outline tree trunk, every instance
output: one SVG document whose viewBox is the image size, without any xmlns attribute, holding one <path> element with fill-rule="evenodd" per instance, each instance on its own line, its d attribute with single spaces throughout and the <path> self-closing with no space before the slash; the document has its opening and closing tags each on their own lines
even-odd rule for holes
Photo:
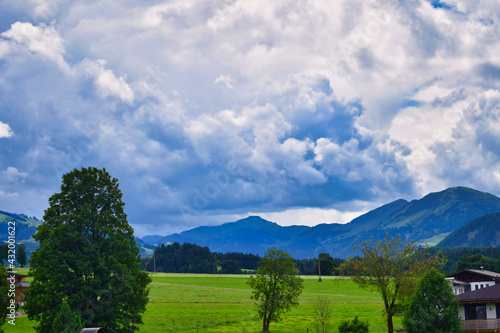
<svg viewBox="0 0 500 333">
<path fill-rule="evenodd" d="M 269 332 L 269 326 L 266 319 L 267 319 L 266 316 L 267 315 L 264 315 L 263 320 L 263 332 Z"/>
<path fill-rule="evenodd" d="M 393 333 L 394 331 L 393 323 L 392 318 L 392 313 L 389 312 L 387 315 L 387 321 L 388 333 Z"/>
</svg>

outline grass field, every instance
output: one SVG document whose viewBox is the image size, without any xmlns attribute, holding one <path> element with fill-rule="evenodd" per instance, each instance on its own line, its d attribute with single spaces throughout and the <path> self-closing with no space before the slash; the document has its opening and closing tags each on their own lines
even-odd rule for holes
<svg viewBox="0 0 500 333">
<path fill-rule="evenodd" d="M 261 322 L 255 318 L 255 308 L 250 298 L 251 290 L 246 283 L 248 276 L 236 275 L 224 275 L 174 274 L 157 273 L 152 276 L 153 282 L 150 286 L 150 300 L 143 316 L 144 324 L 140 326 L 142 332 L 156 333 L 177 332 L 261 332 Z M 332 322 L 335 326 L 334 332 L 337 332 L 337 326 L 342 320 L 351 319 L 358 315 L 361 320 L 369 320 L 370 332 L 387 332 L 383 316 L 383 305 L 379 295 L 359 289 L 351 280 L 331 277 L 323 277 L 323 282 L 319 283 L 316 277 L 303 277 L 305 287 L 300 299 L 300 305 L 284 315 L 281 323 L 271 323 L 270 332 L 308 332 L 314 332 L 314 304 L 320 294 L 330 299 L 333 311 Z M 16 327 L 5 323 L 3 327 L 6 332 L 15 332 L 32 333 L 34 324 L 25 317 L 16 318 Z M 401 318 L 395 317 L 396 328 L 401 328 Z"/>
</svg>

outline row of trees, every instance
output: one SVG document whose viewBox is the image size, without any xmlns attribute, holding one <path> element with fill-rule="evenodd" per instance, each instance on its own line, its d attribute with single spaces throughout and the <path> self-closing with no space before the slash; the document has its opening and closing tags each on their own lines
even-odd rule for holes
<svg viewBox="0 0 500 333">
<path fill-rule="evenodd" d="M 333 258 L 330 254 L 326 253 L 319 253 L 317 258 L 307 259 L 295 260 L 295 263 L 300 275 L 317 275 L 319 274 L 327 276 L 330 275 L 339 275 L 338 267 L 346 260 L 338 258 Z"/>
<path fill-rule="evenodd" d="M 428 252 L 432 255 L 439 253 L 446 258 L 446 262 L 443 267 L 443 271 L 447 274 L 450 274 L 459 270 L 466 269 L 479 269 L 482 267 L 487 270 L 500 272 L 500 248 L 496 247 L 478 247 L 462 246 L 464 247 L 447 248 L 437 247 L 429 248 Z"/>
<path fill-rule="evenodd" d="M 21 243 L 18 243 L 15 250 L 16 258 L 17 263 L 22 267 L 26 266 L 27 262 L 27 254 L 26 245 Z M 2 264 L 8 260 L 9 249 L 7 244 L 3 244 L 1 245 L 0 246 L 0 264 Z"/>
<path fill-rule="evenodd" d="M 166 246 L 165 244 L 157 248 L 154 253 L 153 257 L 144 259 L 142 261 L 141 267 L 146 270 L 151 272 L 184 273 L 218 273 L 221 266 L 220 273 L 231 274 L 242 274 L 242 268 L 256 270 L 261 259 L 258 255 L 238 253 L 234 252 L 230 253 L 215 253 L 210 251 L 208 247 L 203 247 L 189 243 L 181 244 L 176 242 Z"/>
<path fill-rule="evenodd" d="M 153 272 L 178 273 L 207 273 L 241 274 L 243 269 L 252 271 L 256 271 L 262 261 L 259 255 L 241 253 L 237 252 L 221 253 L 211 252 L 209 248 L 189 243 L 182 243 L 175 242 L 167 245 L 163 244 L 155 249 L 154 255 L 149 258 L 142 259 L 141 268 L 147 271 Z M 294 260 L 296 267 L 299 271 L 299 275 L 339 275 L 338 267 L 346 260 L 335 258 L 326 253 L 320 253 L 317 258 L 311 259 Z"/>
</svg>

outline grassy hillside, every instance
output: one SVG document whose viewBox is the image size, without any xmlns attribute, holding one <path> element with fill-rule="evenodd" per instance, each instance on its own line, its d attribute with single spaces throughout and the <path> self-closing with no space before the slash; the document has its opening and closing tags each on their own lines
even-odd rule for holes
<svg viewBox="0 0 500 333">
<path fill-rule="evenodd" d="M 141 331 L 151 333 L 178 332 L 218 332 L 222 333 L 251 332 L 261 332 L 261 322 L 255 318 L 255 308 L 250 298 L 251 290 L 246 283 L 248 276 L 224 276 L 158 273 L 154 275 L 150 293 L 150 300 L 143 318 L 145 323 L 140 326 Z M 300 305 L 284 315 L 282 323 L 271 323 L 271 331 L 276 333 L 295 332 L 306 332 L 307 326 L 310 332 L 314 332 L 314 304 L 319 294 L 326 296 L 332 304 L 332 322 L 335 326 L 333 332 L 337 331 L 340 320 L 353 319 L 357 314 L 361 320 L 368 320 L 370 324 L 370 332 L 386 332 L 386 325 L 382 315 L 384 306 L 378 294 L 361 290 L 351 280 L 329 277 L 325 277 L 322 283 L 317 282 L 317 277 L 305 277 L 305 287 L 300 300 Z M 32 324 L 25 318 L 18 318 L 14 328 L 8 327 L 8 332 L 33 333 Z M 401 317 L 395 317 L 396 328 L 401 328 Z"/>
<path fill-rule="evenodd" d="M 16 238 L 18 242 L 22 242 L 24 240 L 28 240 L 32 239 L 32 235 L 36 230 L 37 226 L 41 224 L 41 221 L 33 217 L 29 217 L 23 214 L 16 214 L 0 211 L 0 238 L 5 241 L 8 237 L 8 222 L 15 222 L 16 232 Z"/>
<path fill-rule="evenodd" d="M 155 248 L 155 246 L 146 243 L 142 240 L 137 237 L 135 238 L 136 244 L 139 248 L 141 257 L 144 258 L 148 258 L 152 256 Z"/>
<path fill-rule="evenodd" d="M 471 246 L 480 247 L 500 247 L 500 213 L 493 213 L 491 214 L 484 215 L 469 222 L 467 224 L 456 230 L 440 242 L 438 246 L 443 247 Z"/>
</svg>

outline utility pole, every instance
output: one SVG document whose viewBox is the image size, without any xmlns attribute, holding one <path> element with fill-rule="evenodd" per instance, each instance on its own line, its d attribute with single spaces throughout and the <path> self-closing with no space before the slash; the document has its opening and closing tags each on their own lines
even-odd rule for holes
<svg viewBox="0 0 500 333">
<path fill-rule="evenodd" d="M 214 275 L 217 274 L 217 264 L 216 253 L 214 253 L 215 258 L 214 261 Z"/>
<path fill-rule="evenodd" d="M 321 274 L 320 261 L 320 254 L 318 254 L 318 268 L 319 278 L 318 282 L 322 282 Z"/>
</svg>

